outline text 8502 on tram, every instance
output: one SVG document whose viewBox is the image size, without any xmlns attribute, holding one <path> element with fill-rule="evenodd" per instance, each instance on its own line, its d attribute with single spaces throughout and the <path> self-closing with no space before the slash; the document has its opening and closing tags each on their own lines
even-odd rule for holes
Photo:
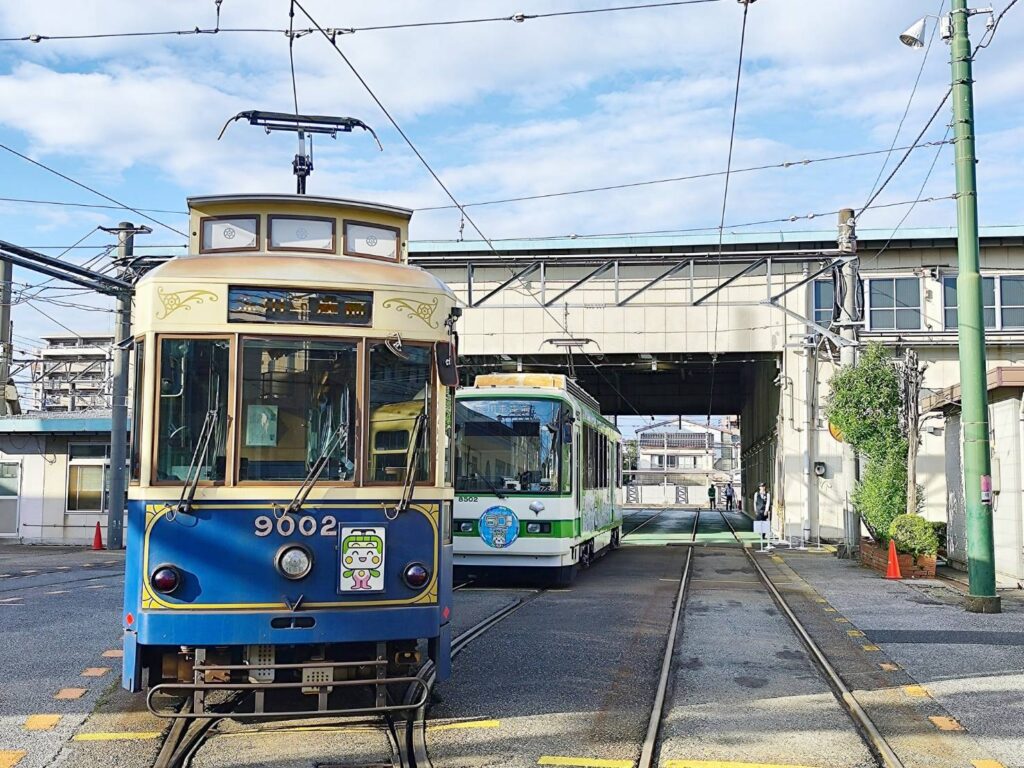
<svg viewBox="0 0 1024 768">
<path fill-rule="evenodd" d="M 465 576 L 500 573 L 543 576 L 544 581 L 571 582 L 579 566 L 585 567 L 601 552 L 619 547 L 622 526 L 621 437 L 616 427 L 601 416 L 597 402 L 571 379 L 561 374 L 522 373 L 477 375 L 474 387 L 461 389 L 456 396 L 456 438 L 455 571 Z"/>
<path fill-rule="evenodd" d="M 448 287 L 406 261 L 408 209 L 325 198 L 270 195 L 191 198 L 189 255 L 172 259 L 140 279 L 136 291 L 135 427 L 132 434 L 124 625 L 124 686 L 133 692 L 148 686 L 154 712 L 171 714 L 155 703 L 154 691 L 192 695 L 196 717 L 210 690 L 252 691 L 255 712 L 384 710 L 401 706 L 387 697 L 387 683 L 410 683 L 424 640 L 441 679 L 450 674 L 451 490 L 445 425 L 454 373 L 451 337 L 457 310 Z"/>
</svg>

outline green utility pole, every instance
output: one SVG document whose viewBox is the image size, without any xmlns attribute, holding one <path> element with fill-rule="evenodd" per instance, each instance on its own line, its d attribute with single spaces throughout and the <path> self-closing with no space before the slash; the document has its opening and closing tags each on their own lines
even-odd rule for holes
<svg viewBox="0 0 1024 768">
<path fill-rule="evenodd" d="M 958 237 L 958 266 L 957 289 L 959 360 L 961 378 L 964 487 L 966 512 L 969 585 L 968 612 L 997 613 L 1002 611 L 995 587 L 994 548 L 992 517 L 992 493 L 982 281 L 979 270 L 979 243 L 971 48 L 968 27 L 970 13 L 964 0 L 951 0 L 951 15 L 953 35 L 951 43 Z"/>
</svg>

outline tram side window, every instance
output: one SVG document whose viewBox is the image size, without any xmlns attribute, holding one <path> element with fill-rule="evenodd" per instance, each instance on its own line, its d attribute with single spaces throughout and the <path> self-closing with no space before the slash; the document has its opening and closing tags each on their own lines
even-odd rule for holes
<svg viewBox="0 0 1024 768">
<path fill-rule="evenodd" d="M 141 440 L 142 432 L 143 388 L 145 356 L 145 342 L 141 340 L 135 344 L 133 405 L 131 414 L 130 449 L 130 478 L 134 481 L 139 481 L 141 476 Z"/>
<path fill-rule="evenodd" d="M 431 389 L 430 384 L 433 371 L 432 348 L 406 345 L 399 355 L 386 343 L 374 343 L 369 348 L 369 458 L 368 481 L 380 483 L 400 483 L 405 481 L 405 473 L 412 451 L 418 451 L 414 475 L 417 481 L 427 481 L 434 448 L 430 410 Z M 417 427 L 418 416 L 425 415 Z"/>
<path fill-rule="evenodd" d="M 159 394 L 159 427 L 156 442 L 156 481 L 181 482 L 187 479 L 194 457 L 198 459 L 198 479 L 209 481 L 221 481 L 225 478 L 226 458 L 227 409 L 229 386 L 230 343 L 223 339 L 192 339 L 171 338 L 160 341 Z M 207 433 L 211 436 L 204 457 L 197 454 Z"/>
<path fill-rule="evenodd" d="M 303 481 L 322 457 L 328 459 L 319 477 L 320 481 L 352 481 L 355 473 L 355 439 L 358 416 L 355 406 L 357 379 L 357 345 L 347 342 L 244 339 L 242 351 L 242 380 L 239 429 L 239 479 L 245 481 Z"/>
</svg>

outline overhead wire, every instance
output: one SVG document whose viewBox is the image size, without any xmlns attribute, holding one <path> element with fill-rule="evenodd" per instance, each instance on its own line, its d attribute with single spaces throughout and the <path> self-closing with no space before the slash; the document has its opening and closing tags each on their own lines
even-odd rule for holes
<svg viewBox="0 0 1024 768">
<path fill-rule="evenodd" d="M 104 199 L 118 206 L 122 209 L 136 213 L 149 221 L 184 237 L 189 237 L 186 233 L 139 210 L 121 202 L 67 175 L 0 142 L 0 147 L 10 153 Z"/>
<path fill-rule="evenodd" d="M 906 106 L 900 119 L 889 150 L 886 154 L 882 164 L 869 192 L 869 197 L 874 191 L 880 181 L 903 128 L 905 122 L 908 116 L 916 94 L 926 65 L 930 51 L 938 31 L 938 25 L 934 25 L 926 47 L 923 54 L 922 60 L 908 98 Z M 941 16 L 946 0 L 941 0 L 936 16 Z"/>
<path fill-rule="evenodd" d="M 491 242 L 464 208 L 382 102 L 372 88 L 331 36 L 325 31 L 298 0 L 291 0 L 344 61 L 346 65 L 423 166 L 460 212 L 465 219 L 495 255 L 499 255 Z M 557 326 L 572 338 L 572 333 L 528 287 L 520 275 L 518 281 L 546 314 L 553 319 Z M 628 404 L 638 415 L 642 415 L 616 386 L 595 368 L 595 369 L 622 400 L 623 404 Z M 588 355 L 582 353 L 585 358 L 592 364 Z M 514 277 L 519 274 L 509 268 Z"/>
<path fill-rule="evenodd" d="M 974 53 L 975 57 L 979 51 L 986 48 L 990 45 L 1003 18 L 1008 12 L 1019 0 L 1012 0 L 994 20 L 992 26 L 987 32 L 987 38 L 983 38 L 979 45 L 975 47 Z"/>
<path fill-rule="evenodd" d="M 94 209 L 123 210 L 122 206 L 98 204 L 93 204 L 70 201 L 45 200 L 25 198 L 0 197 L 0 203 L 5 202 L 22 204 L 76 207 Z M 140 207 L 134 210 L 143 212 L 162 213 L 176 215 L 189 215 L 188 211 Z"/>
<path fill-rule="evenodd" d="M 738 112 L 749 5 L 752 0 L 739 0 L 743 5 L 743 10 L 736 76 L 729 137 L 727 160 L 718 233 L 718 249 L 717 282 L 721 285 L 721 276 L 725 218 L 727 207 Z M 713 356 L 710 378 L 707 424 L 710 425 L 714 401 L 717 356 Z M 713 338 L 717 341 L 719 326 L 719 315 L 721 292 L 717 292 L 715 296 L 714 329 Z"/>
<path fill-rule="evenodd" d="M 667 1 L 530 14 L 519 12 L 508 15 L 366 26 L 362 27 L 326 27 L 327 31 L 335 35 L 353 34 L 360 32 L 467 25 L 500 22 L 522 23 L 529 20 L 651 9 L 719 2 L 719 0 L 671 0 Z M 48 41 L 171 36 L 193 36 L 240 33 L 273 34 L 295 34 L 300 37 L 318 30 L 311 28 L 297 30 L 261 27 L 246 27 L 220 28 L 218 15 L 218 26 L 212 29 L 204 29 L 197 26 L 192 29 L 88 33 L 65 35 L 45 35 L 37 34 L 0 38 L 0 42 L 26 42 L 37 43 Z"/>
</svg>

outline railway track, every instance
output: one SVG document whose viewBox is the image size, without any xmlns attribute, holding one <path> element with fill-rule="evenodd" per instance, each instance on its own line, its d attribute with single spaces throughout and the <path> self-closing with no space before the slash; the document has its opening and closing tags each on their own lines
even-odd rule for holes
<svg viewBox="0 0 1024 768">
<path fill-rule="evenodd" d="M 152 768 L 187 768 L 204 743 L 215 734 L 219 723 L 238 715 L 244 718 L 245 713 L 237 709 L 249 698 L 245 695 L 235 695 L 217 707 L 219 716 L 196 720 L 176 717 L 164 738 Z M 426 712 L 436 675 L 432 662 L 427 661 L 418 674 L 427 681 L 428 696 L 412 718 L 398 721 L 387 714 L 371 721 L 385 734 L 391 748 L 390 761 L 394 768 L 427 768 L 430 764 L 426 749 Z M 470 644 L 513 613 L 541 595 L 546 590 L 540 589 L 509 604 L 494 612 L 455 638 L 452 645 L 452 658 L 456 656 Z M 411 685 L 405 695 L 405 701 L 410 702 L 415 700 L 419 685 Z M 190 700 L 186 700 L 182 710 L 186 712 L 191 708 Z M 352 724 L 347 722 L 340 730 Z M 265 729 L 256 729 L 257 734 Z"/>
</svg>

